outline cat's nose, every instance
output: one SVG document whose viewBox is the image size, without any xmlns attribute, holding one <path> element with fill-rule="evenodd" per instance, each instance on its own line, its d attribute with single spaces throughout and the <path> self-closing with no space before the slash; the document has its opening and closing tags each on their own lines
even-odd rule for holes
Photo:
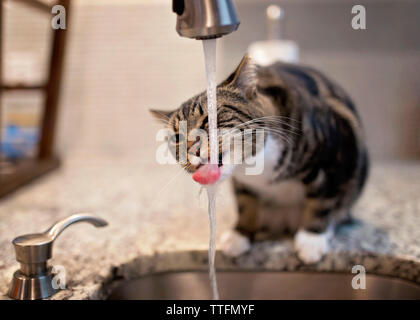
<svg viewBox="0 0 420 320">
<path fill-rule="evenodd" d="M 201 145 L 201 141 L 199 141 L 188 147 L 188 154 L 190 155 L 199 157 L 200 155 Z"/>
</svg>

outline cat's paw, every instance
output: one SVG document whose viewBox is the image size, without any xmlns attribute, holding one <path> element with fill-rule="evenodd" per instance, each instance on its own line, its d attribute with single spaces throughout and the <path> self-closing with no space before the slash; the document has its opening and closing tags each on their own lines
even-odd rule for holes
<svg viewBox="0 0 420 320">
<path fill-rule="evenodd" d="M 221 238 L 221 242 L 219 247 L 223 253 L 227 256 L 232 257 L 237 257 L 241 255 L 250 250 L 251 244 L 248 238 L 242 235 L 238 232 L 234 230 L 229 230 L 224 233 Z"/>
<path fill-rule="evenodd" d="M 322 233 L 318 234 L 300 229 L 295 236 L 294 245 L 298 256 L 305 264 L 309 264 L 319 262 L 323 256 L 327 253 L 328 249 L 328 242 L 329 238 L 327 233 Z"/>
</svg>

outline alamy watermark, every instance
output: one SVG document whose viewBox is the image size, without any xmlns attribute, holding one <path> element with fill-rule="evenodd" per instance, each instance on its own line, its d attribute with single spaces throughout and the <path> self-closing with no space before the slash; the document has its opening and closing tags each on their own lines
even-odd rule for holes
<svg viewBox="0 0 420 320">
<path fill-rule="evenodd" d="M 174 132 L 169 129 L 160 129 L 156 135 L 156 141 L 161 142 L 156 151 L 156 161 L 160 164 L 175 164 L 188 165 L 198 167 L 199 165 L 208 163 L 209 159 L 208 131 L 196 128 L 188 131 L 188 121 L 180 121 L 178 132 Z M 266 134 L 264 129 L 248 129 L 240 130 L 235 128 L 231 129 L 222 128 L 218 129 L 219 147 L 219 165 L 231 165 L 246 164 L 245 174 L 250 175 L 258 175 L 262 173 L 264 169 L 264 153 L 263 148 Z"/>
<path fill-rule="evenodd" d="M 64 267 L 60 265 L 56 265 L 52 267 L 52 272 L 54 275 L 53 279 L 52 280 L 52 287 L 57 290 L 60 289 L 65 289 L 66 287 L 66 272 Z"/>
<path fill-rule="evenodd" d="M 60 5 L 54 5 L 51 10 L 51 13 L 56 15 L 52 18 L 51 23 L 51 25 L 54 30 L 62 29 L 65 30 L 66 28 L 66 10 L 64 6 Z"/>
<path fill-rule="evenodd" d="M 352 280 L 351 284 L 353 289 L 357 290 L 364 289 L 362 290 L 366 289 L 366 271 L 364 266 L 360 265 L 356 265 L 352 267 L 352 273 L 355 274 L 356 274 L 352 279 Z"/>
<path fill-rule="evenodd" d="M 351 25 L 354 30 L 363 30 L 367 29 L 366 24 L 366 8 L 362 5 L 354 5 L 352 8 L 351 13 L 355 16 L 353 16 L 351 21 Z"/>
</svg>

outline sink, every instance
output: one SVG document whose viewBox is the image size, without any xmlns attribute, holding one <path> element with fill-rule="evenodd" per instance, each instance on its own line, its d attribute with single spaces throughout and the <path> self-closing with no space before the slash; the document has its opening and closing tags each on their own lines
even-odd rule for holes
<svg viewBox="0 0 420 320">
<path fill-rule="evenodd" d="M 400 279 L 373 275 L 366 275 L 366 289 L 353 290 L 352 285 L 353 274 L 335 273 L 293 272 L 218 272 L 217 276 L 221 299 L 420 299 L 420 285 Z M 126 280 L 115 283 L 108 298 L 112 300 L 131 299 L 211 299 L 209 279 L 207 272 L 196 271 L 192 272 L 171 272 L 148 275 L 134 280 Z"/>
</svg>

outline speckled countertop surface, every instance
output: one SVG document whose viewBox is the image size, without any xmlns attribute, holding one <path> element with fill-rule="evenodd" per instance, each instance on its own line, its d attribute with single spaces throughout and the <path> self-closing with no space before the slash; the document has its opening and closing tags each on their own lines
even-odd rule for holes
<svg viewBox="0 0 420 320">
<path fill-rule="evenodd" d="M 104 285 L 119 277 L 130 279 L 149 272 L 188 269 L 205 269 L 207 265 L 208 223 L 206 209 L 206 197 L 187 175 L 173 166 L 165 166 L 114 159 L 91 161 L 67 161 L 61 169 L 0 201 L 0 288 L 1 298 L 6 298 L 6 293 L 14 270 L 18 268 L 11 241 L 15 236 L 44 230 L 57 220 L 78 212 L 90 212 L 107 220 L 110 225 L 106 228 L 97 229 L 87 224 L 78 224 L 63 232 L 55 243 L 52 264 L 64 266 L 66 272 L 67 288 L 55 295 L 52 299 L 99 299 L 105 297 Z M 356 264 L 363 264 L 367 272 L 401 277 L 420 283 L 420 164 L 410 163 L 374 164 L 369 182 L 363 197 L 354 210 L 358 223 L 341 229 L 333 240 L 333 247 L 328 255 L 318 264 L 305 266 L 296 257 L 292 250 L 292 240 L 287 238 L 256 244 L 250 253 L 236 259 L 229 259 L 218 253 L 216 260 L 219 269 L 246 269 L 348 271 Z M 233 201 L 227 183 L 219 192 L 217 224 L 219 235 L 234 224 L 235 217 Z"/>
</svg>

